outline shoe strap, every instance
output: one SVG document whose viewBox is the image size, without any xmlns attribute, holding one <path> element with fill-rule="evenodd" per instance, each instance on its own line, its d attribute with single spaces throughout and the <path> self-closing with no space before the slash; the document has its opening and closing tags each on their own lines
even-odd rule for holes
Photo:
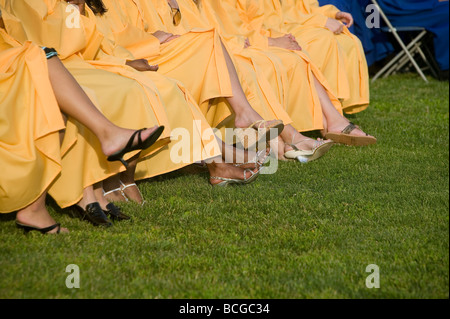
<svg viewBox="0 0 450 319">
<path fill-rule="evenodd" d="M 88 204 L 86 207 L 86 213 L 91 215 L 95 217 L 104 218 L 106 219 L 107 218 L 103 210 L 98 202 L 93 202 L 95 203 Z"/>
<path fill-rule="evenodd" d="M 254 175 L 258 174 L 260 170 L 259 170 L 255 173 L 254 171 L 250 169 L 245 169 L 243 175 L 244 179 L 240 181 L 242 181 L 245 182 L 251 179 Z M 210 179 L 224 181 L 236 181 L 236 179 L 225 178 L 221 177 L 211 176 Z M 251 174 L 251 175 L 248 179 L 247 176 L 247 172 L 250 172 Z"/>
<path fill-rule="evenodd" d="M 349 134 L 353 131 L 359 127 L 354 124 L 355 123 L 349 122 L 349 125 L 340 132 L 344 134 Z"/>
<path fill-rule="evenodd" d="M 254 128 L 256 126 L 258 127 L 256 128 L 257 130 L 261 128 L 261 124 L 264 124 L 262 123 L 267 122 L 263 120 L 259 120 L 251 124 L 248 128 Z"/>
<path fill-rule="evenodd" d="M 121 190 L 124 197 L 126 197 L 126 194 L 124 192 L 127 188 L 134 187 L 136 187 L 138 190 L 141 196 L 142 197 L 143 197 L 141 192 L 139 188 L 136 183 L 133 183 L 126 185 L 121 181 L 120 182 L 121 186 L 122 184 Z"/>
<path fill-rule="evenodd" d="M 118 189 L 114 189 L 110 191 L 106 192 L 103 190 L 103 195 L 106 196 L 118 191 L 120 191 L 122 194 L 123 196 L 122 188 L 116 188 Z"/>
<path fill-rule="evenodd" d="M 112 215 L 116 217 L 118 217 L 120 216 L 122 212 L 121 209 L 112 203 L 109 203 L 106 207 L 107 210 L 105 211 Z"/>
<path fill-rule="evenodd" d="M 46 228 L 38 229 L 42 234 L 46 234 L 55 229 L 56 228 L 58 228 L 57 233 L 57 234 L 61 234 L 60 233 L 61 226 L 60 223 L 56 223 L 58 224 L 55 224 Z"/>
<path fill-rule="evenodd" d="M 210 176 L 210 179 L 222 181 L 232 181 L 233 179 L 226 178 L 213 176 Z"/>
<path fill-rule="evenodd" d="M 246 182 L 252 178 L 256 175 L 260 173 L 261 169 L 258 169 L 257 172 L 254 172 L 254 171 L 250 169 L 246 169 L 244 172 L 244 181 Z M 251 174 L 252 175 L 248 178 L 245 176 L 247 176 L 247 172 L 250 172 Z"/>
<path fill-rule="evenodd" d="M 126 149 L 137 150 L 142 143 L 142 137 L 141 135 L 144 130 L 147 130 L 145 129 L 141 129 L 135 131 L 130 138 L 126 147 Z M 133 148 L 134 139 L 135 141 L 136 135 L 138 138 L 138 143 Z"/>
<path fill-rule="evenodd" d="M 121 182 L 122 187 L 121 190 L 123 191 L 128 188 L 131 187 L 135 186 L 136 187 L 138 188 L 137 184 L 135 183 L 130 184 L 126 185 L 125 184 Z"/>
<path fill-rule="evenodd" d="M 296 143 L 295 144 L 295 139 L 297 135 L 296 133 L 292 138 L 291 144 L 287 143 L 288 146 L 292 147 L 294 151 L 300 151 L 300 150 L 297 146 L 296 144 L 301 144 L 306 142 L 309 141 L 309 138 L 306 137 L 306 138 Z"/>
<path fill-rule="evenodd" d="M 270 128 L 274 128 L 277 125 L 281 124 L 283 122 L 279 120 L 269 120 L 271 121 L 263 120 L 259 120 L 251 124 L 248 128 L 255 128 L 253 127 L 257 126 L 257 130 L 264 128 L 268 128 L 266 127 L 261 127 L 265 124 L 270 122 L 274 122 L 274 126 L 273 124 Z"/>
</svg>

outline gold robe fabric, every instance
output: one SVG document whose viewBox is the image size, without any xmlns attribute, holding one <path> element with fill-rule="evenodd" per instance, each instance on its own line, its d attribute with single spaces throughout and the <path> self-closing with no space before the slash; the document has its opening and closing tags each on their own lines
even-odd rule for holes
<svg viewBox="0 0 450 319">
<path fill-rule="evenodd" d="M 104 3 L 108 10 L 104 17 L 105 26 L 100 28 L 103 33 L 117 45 L 128 49 L 136 59 L 144 58 L 148 60 L 150 64 L 159 64 L 158 73 L 180 81 L 186 88 L 200 107 L 211 126 L 215 127 L 232 114 L 228 108 L 223 108 L 219 111 L 215 108 L 210 108 L 210 101 L 219 97 L 231 97 L 233 93 L 226 63 L 218 34 L 213 30 L 194 30 L 183 34 L 178 38 L 167 43 L 162 44 L 151 34 L 157 31 L 172 32 L 166 28 L 152 1 L 124 0 L 105 0 Z"/>
<path fill-rule="evenodd" d="M 158 13 L 169 29 L 183 33 L 196 29 L 209 29 L 213 28 L 217 30 L 233 61 L 241 84 L 248 101 L 255 111 L 259 113 L 265 120 L 280 119 L 286 124 L 291 124 L 292 121 L 280 102 L 284 99 L 284 87 L 283 83 L 287 83 L 288 79 L 286 74 L 280 71 L 282 68 L 282 62 L 276 57 L 270 57 L 262 51 L 252 50 L 244 50 L 244 41 L 243 36 L 237 37 L 225 34 L 222 30 L 219 29 L 217 24 L 212 24 L 203 14 L 203 13 L 192 0 L 179 0 L 178 3 L 181 13 L 181 22 L 179 26 L 174 26 L 170 17 L 171 10 L 167 3 L 160 2 L 157 6 Z M 220 106 L 224 101 L 220 100 L 216 102 Z M 269 82 L 268 78 L 272 78 Z"/>
<path fill-rule="evenodd" d="M 97 54 L 95 60 L 88 62 L 97 68 L 113 72 L 137 81 L 155 93 L 159 99 L 158 103 L 162 103 L 167 116 L 168 126 L 172 131 L 173 141 L 156 153 L 140 162 L 134 179 L 139 180 L 149 178 L 176 170 L 198 161 L 209 159 L 221 155 L 220 150 L 212 130 L 192 96 L 180 81 L 166 77 L 158 72 L 140 72 L 132 68 L 122 65 L 117 65 L 123 60 L 134 60 L 135 58 L 128 50 L 105 38 L 98 50 L 103 54 Z M 94 30 L 104 37 L 102 33 L 97 30 L 97 25 L 100 24 L 102 30 L 104 26 L 102 17 L 98 19 L 90 9 L 86 6 L 86 16 L 82 17 L 84 29 Z M 183 150 L 183 154 L 176 154 L 178 149 Z"/>
<path fill-rule="evenodd" d="M 280 28 L 284 32 L 292 33 L 303 45 L 310 54 L 311 58 L 324 74 L 333 89 L 337 91 L 337 96 L 343 100 L 344 112 L 349 114 L 361 112 L 368 107 L 370 100 L 368 67 L 361 41 L 344 26 L 344 31 L 337 36 L 325 27 L 328 18 L 335 18 L 339 10 L 331 5 L 319 7 L 318 1 L 314 0 L 265 0 L 266 23 L 271 27 Z"/>
<path fill-rule="evenodd" d="M 29 41 L 21 45 L 0 29 L 0 166 L 2 171 L 0 179 L 0 213 L 7 213 L 19 210 L 28 206 L 38 199 L 49 187 L 61 171 L 61 164 L 59 131 L 65 128 L 64 122 L 52 90 L 48 75 L 47 63 L 44 51 Z"/>
<path fill-rule="evenodd" d="M 102 37 L 87 26 L 86 29 L 81 18 L 79 26 L 69 27 L 67 23 L 71 18 L 73 13 L 64 1 L 54 0 L 0 0 L 7 32 L 22 43 L 30 40 L 41 46 L 53 47 L 59 52 L 63 63 L 81 85 L 91 99 L 105 116 L 118 126 L 133 129 L 163 125 L 167 127 L 160 141 L 147 151 L 141 153 L 141 157 L 146 157 L 169 142 L 170 127 L 165 110 L 156 93 L 142 83 L 120 75 L 126 68 L 115 61 L 103 62 L 107 67 L 116 70 L 118 75 L 98 68 L 84 60 L 95 60 L 98 54 L 103 54 L 99 48 L 103 41 Z M 75 204 L 82 198 L 83 189 L 125 170 L 119 162 L 108 162 L 102 151 L 98 139 L 87 129 L 75 120 L 69 117 L 64 140 L 61 147 L 62 163 L 62 171 L 48 192 L 62 208 Z M 127 159 L 137 153 L 127 154 Z"/>
<path fill-rule="evenodd" d="M 292 51 L 274 47 L 269 47 L 268 42 L 269 37 L 278 37 L 284 34 L 271 32 L 264 28 L 264 8 L 251 1 L 243 0 L 226 0 L 222 1 L 202 0 L 202 9 L 206 18 L 210 19 L 210 23 L 214 24 L 225 38 L 233 37 L 243 42 L 247 37 L 251 44 L 250 48 L 240 49 L 255 58 L 262 53 L 273 61 L 278 61 L 277 70 L 282 76 L 283 82 L 277 81 L 277 77 L 265 75 L 274 88 L 281 88 L 282 95 L 279 101 L 292 120 L 292 125 L 300 132 L 323 129 L 323 116 L 321 104 L 314 83 L 314 75 L 325 88 L 334 106 L 341 112 L 341 104 L 328 87 L 328 83 L 318 69 L 304 52 Z M 267 69 L 267 64 L 259 60 L 257 64 L 268 72 L 272 69 Z"/>
<path fill-rule="evenodd" d="M 262 68 L 259 68 L 250 57 L 234 53 L 226 40 L 208 21 L 203 19 L 198 9 L 193 2 L 183 1 L 178 1 L 181 14 L 180 24 L 175 26 L 173 22 L 172 9 L 166 1 L 152 1 L 157 14 L 163 24 L 165 29 L 174 34 L 188 34 L 192 32 L 206 31 L 209 30 L 220 36 L 222 42 L 234 63 L 241 86 L 248 101 L 255 111 L 259 113 L 265 120 L 280 119 L 286 124 L 292 123 L 290 118 L 279 102 L 270 83 L 262 74 Z M 221 114 L 233 111 L 228 103 L 225 98 L 218 98 L 210 103 L 209 114 L 212 109 L 215 114 Z M 221 129 L 221 138 L 229 143 L 234 143 L 232 134 L 227 134 L 226 127 L 234 127 L 233 117 L 229 117 L 227 121 L 217 122 L 213 122 L 217 128 Z M 269 63 L 266 67 L 270 68 L 271 61 L 265 57 L 264 62 Z"/>
</svg>

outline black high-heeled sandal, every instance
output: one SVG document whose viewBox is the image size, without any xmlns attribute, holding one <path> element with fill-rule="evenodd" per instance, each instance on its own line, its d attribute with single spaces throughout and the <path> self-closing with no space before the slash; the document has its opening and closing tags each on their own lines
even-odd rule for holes
<svg viewBox="0 0 450 319">
<path fill-rule="evenodd" d="M 109 220 L 98 202 L 93 202 L 95 203 L 88 204 L 85 209 L 84 209 L 77 205 L 72 206 L 72 208 L 79 216 L 83 220 L 87 220 L 93 224 L 94 226 L 111 227 L 112 225 L 111 221 Z"/>
<path fill-rule="evenodd" d="M 127 169 L 129 164 L 123 159 L 123 156 L 128 153 L 137 150 L 144 150 L 148 148 L 154 144 L 159 138 L 163 132 L 165 128 L 164 126 L 159 126 L 146 140 L 142 141 L 141 134 L 147 129 L 142 129 L 134 132 L 130 138 L 126 146 L 122 150 L 115 153 L 109 156 L 107 160 L 111 162 L 116 161 L 120 161 Z M 136 135 L 138 138 L 138 142 L 134 147 L 133 145 Z"/>
<path fill-rule="evenodd" d="M 118 221 L 129 220 L 132 219 L 127 215 L 122 212 L 121 209 L 112 203 L 110 203 L 106 206 L 106 210 L 103 210 L 104 214 L 108 216 L 114 221 Z"/>
<path fill-rule="evenodd" d="M 38 231 L 42 233 L 40 234 L 48 234 L 48 233 L 56 228 L 57 228 L 57 230 L 56 234 L 60 234 L 61 226 L 59 223 L 53 225 L 45 228 L 39 228 L 23 224 L 20 223 L 16 221 L 16 226 L 21 229 L 23 229 L 26 234 L 32 231 Z"/>
</svg>

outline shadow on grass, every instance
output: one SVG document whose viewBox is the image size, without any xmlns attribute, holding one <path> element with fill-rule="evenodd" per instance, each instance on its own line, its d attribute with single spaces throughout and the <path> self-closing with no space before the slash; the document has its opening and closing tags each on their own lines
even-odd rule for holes
<svg viewBox="0 0 450 319">
<path fill-rule="evenodd" d="M 7 222 L 12 221 L 16 219 L 17 212 L 11 212 L 13 213 L 0 214 L 0 223 L 5 222 Z"/>
<path fill-rule="evenodd" d="M 182 178 L 186 176 L 192 176 L 194 175 L 203 177 L 208 175 L 208 170 L 206 167 L 202 167 L 199 165 L 193 164 L 176 171 L 165 174 L 148 179 L 143 179 L 145 180 L 138 181 L 138 185 L 142 183 L 149 183 L 167 181 L 171 181 L 176 180 Z"/>
</svg>

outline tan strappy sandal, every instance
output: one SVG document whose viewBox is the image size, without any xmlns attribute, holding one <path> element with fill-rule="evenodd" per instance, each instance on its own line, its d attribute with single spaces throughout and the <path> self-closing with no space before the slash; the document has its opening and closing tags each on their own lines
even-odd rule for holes
<svg viewBox="0 0 450 319">
<path fill-rule="evenodd" d="M 330 140 L 315 140 L 314 146 L 312 150 L 302 150 L 298 148 L 296 144 L 300 144 L 308 141 L 309 139 L 307 138 L 295 144 L 294 142 L 295 136 L 294 136 L 291 144 L 286 144 L 294 149 L 283 154 L 285 158 L 293 160 L 297 160 L 302 163 L 307 163 L 318 159 L 327 153 L 330 149 L 333 146 L 334 142 Z"/>
<path fill-rule="evenodd" d="M 221 181 L 220 183 L 216 184 L 211 184 L 215 187 L 217 186 L 220 187 L 225 187 L 232 184 L 239 185 L 243 185 L 248 184 L 256 180 L 260 173 L 260 169 L 256 172 L 250 169 L 245 169 L 244 172 L 244 179 L 232 179 L 220 177 L 211 176 L 209 180 L 217 180 Z M 249 172 L 252 174 L 251 177 L 247 178 L 247 172 Z"/>
<path fill-rule="evenodd" d="M 372 145 L 377 143 L 377 139 L 375 137 L 369 136 L 366 132 L 366 136 L 360 136 L 350 135 L 350 133 L 356 129 L 361 129 L 356 125 L 354 123 L 350 122 L 348 126 L 341 131 L 341 133 L 336 133 L 328 132 L 324 135 L 326 139 L 330 139 L 337 143 L 346 145 L 351 146 L 365 146 Z"/>
<path fill-rule="evenodd" d="M 244 149 L 249 149 L 258 146 L 262 145 L 266 148 L 266 144 L 271 140 L 279 136 L 284 129 L 284 125 L 282 121 L 278 120 L 270 121 L 260 120 L 252 124 L 247 128 L 235 128 L 235 134 L 238 140 Z M 272 131 L 276 134 L 271 134 Z"/>
<path fill-rule="evenodd" d="M 235 167 L 239 167 L 245 169 L 252 169 L 252 170 L 261 168 L 268 160 L 272 151 L 271 147 L 267 149 L 258 151 L 254 158 L 251 160 L 247 162 L 243 163 L 239 163 L 233 164 Z"/>
</svg>

